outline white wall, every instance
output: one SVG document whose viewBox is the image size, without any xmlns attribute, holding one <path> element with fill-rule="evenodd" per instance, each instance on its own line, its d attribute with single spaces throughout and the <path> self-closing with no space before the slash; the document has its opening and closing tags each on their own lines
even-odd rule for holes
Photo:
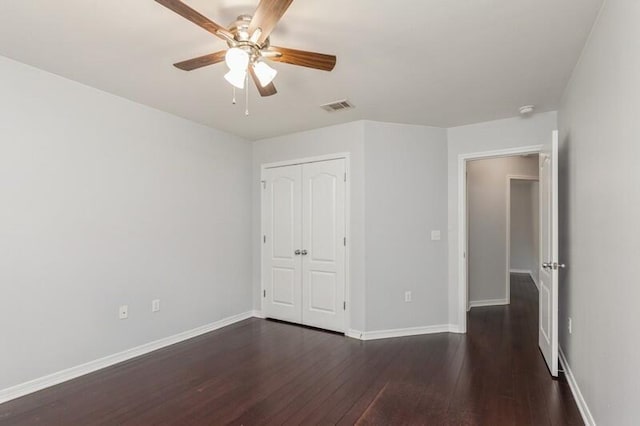
<svg viewBox="0 0 640 426">
<path fill-rule="evenodd" d="M 446 262 L 447 258 L 446 241 L 447 210 L 446 177 L 446 129 L 383 123 L 365 122 L 365 177 L 366 183 L 365 208 L 366 274 L 367 279 L 366 298 L 366 331 L 448 324 L 447 299 L 448 295 Z M 431 230 L 440 230 L 442 240 L 431 241 Z M 405 303 L 403 293 L 408 290 L 412 292 L 412 303 Z"/>
<path fill-rule="evenodd" d="M 510 269 L 517 271 L 526 271 L 530 273 L 533 279 L 537 284 L 538 268 L 539 246 L 538 242 L 539 238 L 538 231 L 539 227 L 538 220 L 539 215 L 538 208 L 538 189 L 539 185 L 537 181 L 523 180 L 511 180 L 511 216 Z M 539 175 L 536 165 L 535 176 Z"/>
<path fill-rule="evenodd" d="M 0 57 L 0 294 L 0 390 L 5 388 L 251 309 L 250 210 L 251 146 L 243 140 Z M 129 304 L 129 320 L 118 320 L 118 305 Z M 161 298 L 161 312 L 151 314 L 151 299 Z"/>
<path fill-rule="evenodd" d="M 350 284 L 350 328 L 359 331 L 383 330 L 395 328 L 446 324 L 448 320 L 447 306 L 446 245 L 446 130 L 428 127 L 361 121 L 254 142 L 253 149 L 254 191 L 253 233 L 254 237 L 254 307 L 259 310 L 261 305 L 260 282 L 260 164 L 342 152 L 351 153 L 351 171 L 350 175 L 351 203 Z M 442 241 L 430 242 L 430 230 L 442 230 Z M 408 304 L 404 302 L 404 290 L 413 291 L 413 302 Z"/>
<path fill-rule="evenodd" d="M 448 224 L 449 232 L 448 247 L 449 291 L 449 316 L 450 323 L 459 325 L 465 314 L 459 310 L 458 276 L 458 161 L 459 155 L 501 149 L 538 145 L 550 140 L 552 132 L 557 128 L 557 114 L 553 112 L 547 112 L 524 118 L 519 117 L 453 128 L 448 129 Z"/>
<path fill-rule="evenodd" d="M 253 276 L 253 302 L 255 310 L 261 309 L 260 276 L 261 246 L 260 223 L 260 169 L 262 164 L 336 153 L 350 152 L 350 175 L 348 183 L 351 191 L 351 205 L 350 240 L 348 247 L 350 254 L 350 327 L 359 330 L 364 330 L 365 322 L 365 268 L 364 264 L 365 254 L 364 231 L 364 122 L 359 121 L 340 125 L 257 141 L 253 143 L 253 177 L 252 186 L 253 208 L 252 222 Z"/>
<path fill-rule="evenodd" d="M 507 176 L 514 175 L 538 177 L 538 156 L 513 156 L 472 161 L 467 163 L 468 229 L 469 234 L 468 247 L 468 269 L 469 302 L 492 301 L 506 302 L 507 242 Z M 532 215 L 527 211 L 529 221 Z"/>
<path fill-rule="evenodd" d="M 560 261 L 568 265 L 560 275 L 560 345 L 568 360 L 577 382 L 596 423 L 600 425 L 636 425 L 640 416 L 640 372 L 636 367 L 640 354 L 640 323 L 638 313 L 640 290 L 637 267 L 640 254 L 638 223 L 640 216 L 640 118 L 640 3 L 636 0 L 607 0 L 603 8 L 563 99 L 559 115 L 561 147 L 560 161 Z M 572 317 L 573 333 L 568 335 L 567 318 Z"/>
</svg>

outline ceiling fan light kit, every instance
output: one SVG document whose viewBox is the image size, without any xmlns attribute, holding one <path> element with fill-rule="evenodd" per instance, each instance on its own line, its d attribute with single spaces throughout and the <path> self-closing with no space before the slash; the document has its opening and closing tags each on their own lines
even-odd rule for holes
<svg viewBox="0 0 640 426">
<path fill-rule="evenodd" d="M 246 70 L 250 60 L 249 54 L 245 51 L 241 49 L 236 47 L 231 47 L 225 55 L 225 61 L 227 65 L 230 70 Z"/>
<path fill-rule="evenodd" d="M 269 36 L 290 5 L 293 0 L 261 0 L 253 16 L 242 15 L 228 28 L 222 27 L 191 8 L 180 0 L 155 0 L 160 4 L 199 26 L 226 42 L 228 49 L 177 63 L 173 65 L 186 72 L 225 61 L 230 71 L 223 77 L 235 88 L 248 90 L 247 82 L 250 76 L 262 97 L 277 94 L 273 81 L 278 72 L 264 61 L 268 60 L 327 71 L 333 70 L 336 60 L 336 56 L 280 47 L 271 46 Z"/>
<path fill-rule="evenodd" d="M 256 61 L 253 65 L 254 70 L 258 79 L 258 80 L 262 87 L 265 87 L 274 80 L 278 72 L 273 68 L 263 61 Z"/>
<path fill-rule="evenodd" d="M 226 81 L 236 88 L 240 89 L 244 89 L 245 87 L 246 71 L 240 70 L 233 70 L 233 69 L 226 73 L 224 77 Z"/>
</svg>

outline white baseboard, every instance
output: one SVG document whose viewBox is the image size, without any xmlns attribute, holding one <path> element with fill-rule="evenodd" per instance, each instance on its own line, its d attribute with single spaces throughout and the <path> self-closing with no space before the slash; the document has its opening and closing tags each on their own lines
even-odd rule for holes
<svg viewBox="0 0 640 426">
<path fill-rule="evenodd" d="M 260 318 L 262 319 L 266 318 L 263 312 L 259 310 L 253 310 L 252 312 L 252 316 L 256 318 Z"/>
<path fill-rule="evenodd" d="M 469 307 L 472 308 L 476 307 L 497 306 L 505 305 L 509 304 L 508 300 L 506 299 L 488 299 L 486 300 L 470 301 L 469 303 Z"/>
<path fill-rule="evenodd" d="M 596 424 L 594 419 L 580 390 L 575 378 L 562 349 L 559 347 L 559 360 L 564 372 L 571 390 L 584 422 L 588 426 L 595 426 Z"/>
<path fill-rule="evenodd" d="M 345 332 L 345 336 L 348 337 L 356 339 L 363 340 L 362 337 L 364 333 L 363 331 L 353 329 L 349 329 Z"/>
<path fill-rule="evenodd" d="M 509 272 L 512 273 L 523 274 L 527 274 L 532 275 L 532 271 L 531 270 L 517 269 L 510 269 Z"/>
<path fill-rule="evenodd" d="M 457 333 L 459 327 L 448 324 L 443 325 L 426 326 L 395 329 L 369 331 L 362 331 L 351 329 L 344 333 L 348 337 L 349 337 L 361 340 L 371 340 L 391 338 L 438 333 L 452 332 Z"/>
<path fill-rule="evenodd" d="M 250 311 L 222 319 L 213 323 L 208 324 L 180 333 L 148 343 L 114 354 L 38 378 L 33 380 L 0 390 L 0 403 L 8 401 L 43 389 L 90 373 L 110 366 L 148 353 L 167 346 L 213 331 L 232 324 L 255 316 L 255 311 Z"/>
</svg>

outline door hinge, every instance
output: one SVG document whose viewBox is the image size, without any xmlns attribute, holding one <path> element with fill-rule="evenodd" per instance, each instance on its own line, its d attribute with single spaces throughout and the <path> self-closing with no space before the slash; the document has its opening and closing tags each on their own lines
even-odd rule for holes
<svg viewBox="0 0 640 426">
<path fill-rule="evenodd" d="M 263 290 L 263 297 L 266 298 L 266 290 L 267 289 Z"/>
<path fill-rule="evenodd" d="M 263 235 L 263 243 L 266 243 L 266 235 Z"/>
<path fill-rule="evenodd" d="M 343 245 L 346 246 L 346 237 L 344 237 L 343 240 Z"/>
<path fill-rule="evenodd" d="M 266 190 L 266 180 L 262 180 L 261 182 L 264 190 L 265 188 Z"/>
<path fill-rule="evenodd" d="M 343 310 L 346 310 L 346 301 L 344 301 L 343 304 Z"/>
<path fill-rule="evenodd" d="M 347 174 L 345 171 L 344 176 L 344 182 L 348 181 L 347 180 Z"/>
</svg>

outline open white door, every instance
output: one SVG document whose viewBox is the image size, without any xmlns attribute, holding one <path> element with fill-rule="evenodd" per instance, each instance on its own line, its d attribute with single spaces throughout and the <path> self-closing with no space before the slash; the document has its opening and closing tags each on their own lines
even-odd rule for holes
<svg viewBox="0 0 640 426">
<path fill-rule="evenodd" d="M 554 131 L 552 137 L 551 144 L 545 145 L 540 154 L 539 162 L 540 166 L 540 204 L 540 258 L 539 325 L 539 346 L 552 376 L 557 377 L 558 373 L 558 269 L 565 266 L 559 264 L 558 255 L 558 131 Z"/>
<path fill-rule="evenodd" d="M 298 165 L 268 169 L 264 172 L 265 185 L 263 200 L 263 226 L 265 231 L 263 248 L 263 259 L 264 313 L 266 317 L 279 319 L 298 323 L 302 323 L 302 267 L 300 258 L 301 238 L 301 188 L 302 168 Z"/>
</svg>

